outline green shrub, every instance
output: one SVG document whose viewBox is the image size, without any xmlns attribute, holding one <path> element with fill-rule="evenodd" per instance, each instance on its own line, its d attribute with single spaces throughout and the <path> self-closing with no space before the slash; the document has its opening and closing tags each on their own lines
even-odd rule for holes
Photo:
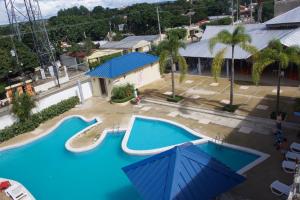
<svg viewBox="0 0 300 200">
<path fill-rule="evenodd" d="M 31 110 L 35 107 L 35 103 L 31 96 L 25 93 L 24 93 L 20 95 L 16 95 L 13 99 L 12 104 L 12 112 L 18 117 L 20 121 L 25 121 L 29 119 L 31 114 Z"/>
<path fill-rule="evenodd" d="M 167 101 L 172 102 L 178 103 L 180 101 L 184 99 L 185 98 L 181 96 L 177 96 L 177 94 L 174 99 L 172 96 L 167 97 Z"/>
<path fill-rule="evenodd" d="M 10 126 L 2 130 L 0 130 L 0 142 L 2 142 L 10 139 L 16 136 L 33 130 L 39 126 L 40 124 L 61 114 L 71 109 L 76 106 L 79 102 L 79 99 L 76 95 L 76 97 L 72 97 L 57 104 L 51 106 L 45 109 L 38 113 L 32 115 L 28 120 L 24 121 L 17 122 Z"/>
<path fill-rule="evenodd" d="M 272 113 L 271 111 L 270 117 L 271 119 L 276 120 L 278 115 L 281 115 L 282 119 L 282 120 L 286 120 L 285 119 L 287 115 L 287 113 L 286 112 L 282 112 L 280 111 L 277 115 L 277 112 L 273 111 Z"/>
<path fill-rule="evenodd" d="M 181 40 L 185 39 L 185 38 L 187 35 L 187 30 L 183 28 L 173 28 L 175 29 L 171 29 L 167 31 L 167 36 L 169 39 L 170 35 L 175 35 Z"/>
<path fill-rule="evenodd" d="M 235 112 L 235 110 L 237 110 L 239 106 L 240 105 L 233 105 L 227 104 L 223 107 L 223 111 L 231 112 Z"/>
<path fill-rule="evenodd" d="M 296 112 L 300 112 L 300 98 L 298 98 L 295 100 L 294 111 Z"/>
<path fill-rule="evenodd" d="M 128 83 L 128 84 L 121 86 L 117 86 L 112 89 L 112 95 L 111 99 L 114 103 L 115 102 L 119 100 L 123 100 L 127 98 L 131 98 L 129 100 L 133 98 L 134 92 L 134 85 Z"/>
<path fill-rule="evenodd" d="M 5 86 L 6 88 L 6 85 L 2 83 L 0 83 L 0 99 L 2 99 L 6 97 L 5 92 L 6 94 Z"/>
<path fill-rule="evenodd" d="M 133 99 L 134 97 L 134 95 L 132 95 L 123 99 L 112 99 L 111 101 L 114 103 L 124 103 L 129 101 Z"/>
</svg>

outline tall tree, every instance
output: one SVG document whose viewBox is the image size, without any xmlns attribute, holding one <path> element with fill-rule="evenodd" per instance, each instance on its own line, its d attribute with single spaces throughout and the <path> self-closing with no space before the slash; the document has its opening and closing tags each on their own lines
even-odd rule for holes
<svg viewBox="0 0 300 200">
<path fill-rule="evenodd" d="M 12 60 L 9 58 L 11 57 L 8 52 L 4 49 L 0 49 L 0 78 L 5 78 L 9 73 L 10 70 L 11 72 L 11 68 Z"/>
<path fill-rule="evenodd" d="M 179 49 L 181 48 L 185 48 L 185 44 L 180 40 L 177 34 L 174 34 L 170 33 L 167 40 L 162 41 L 158 47 L 160 54 L 160 61 L 159 59 L 161 73 L 164 73 L 166 66 L 170 61 L 171 65 L 171 70 L 172 90 L 172 98 L 175 99 L 175 79 L 174 74 L 176 70 L 176 64 L 178 64 L 180 71 L 180 81 L 181 83 L 184 79 L 187 72 L 187 68 L 188 68 L 185 58 L 180 55 L 179 53 Z"/>
<path fill-rule="evenodd" d="M 21 122 L 25 121 L 29 119 L 31 114 L 31 110 L 35 107 L 35 103 L 32 97 L 27 94 L 28 93 L 25 93 L 21 94 L 16 94 L 13 100 L 12 105 L 13 103 L 12 109 L 13 113 L 18 117 Z"/>
<path fill-rule="evenodd" d="M 244 50 L 251 53 L 256 53 L 256 48 L 250 44 L 251 42 L 251 37 L 245 32 L 245 28 L 242 26 L 238 26 L 234 28 L 233 32 L 229 32 L 228 30 L 224 30 L 220 32 L 214 37 L 210 39 L 209 44 L 210 51 L 213 52 L 213 50 L 216 45 L 216 44 L 220 43 L 226 45 L 222 49 L 215 54 L 212 65 L 212 72 L 215 78 L 216 81 L 219 76 L 220 76 L 221 71 L 221 67 L 222 67 L 224 63 L 224 59 L 225 55 L 229 48 L 231 51 L 231 59 L 232 65 L 231 63 L 230 92 L 230 104 L 232 107 L 233 103 L 233 97 L 234 75 L 234 59 L 235 47 L 238 46 Z"/>
<path fill-rule="evenodd" d="M 300 47 L 295 46 L 289 47 L 287 47 L 283 46 L 279 40 L 274 40 L 269 43 L 269 44 L 267 48 L 258 53 L 254 56 L 254 61 L 252 77 L 254 83 L 257 84 L 259 83 L 261 76 L 261 75 L 265 68 L 272 64 L 277 64 L 278 66 L 277 88 L 276 113 L 279 114 L 280 112 L 280 108 L 279 104 L 280 98 L 280 88 L 281 84 L 282 70 L 286 69 L 289 65 L 291 63 L 295 64 L 299 66 L 300 64 Z"/>
</svg>

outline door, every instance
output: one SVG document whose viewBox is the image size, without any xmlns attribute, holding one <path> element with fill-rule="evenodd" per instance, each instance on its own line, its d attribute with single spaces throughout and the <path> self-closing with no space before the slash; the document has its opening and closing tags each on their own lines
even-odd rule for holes
<svg viewBox="0 0 300 200">
<path fill-rule="evenodd" d="M 105 79 L 101 78 L 99 78 L 99 81 L 102 95 L 107 96 L 107 90 L 106 83 Z"/>
</svg>

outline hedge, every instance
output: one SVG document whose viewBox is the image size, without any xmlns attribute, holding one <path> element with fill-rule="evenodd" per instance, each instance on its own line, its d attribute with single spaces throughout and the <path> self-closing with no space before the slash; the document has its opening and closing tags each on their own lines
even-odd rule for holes
<svg viewBox="0 0 300 200">
<path fill-rule="evenodd" d="M 112 99 L 110 100 L 114 103 L 124 103 L 129 101 L 133 99 L 134 97 L 134 95 L 132 95 L 123 99 Z"/>
<path fill-rule="evenodd" d="M 172 96 L 168 96 L 167 99 L 167 101 L 177 103 L 184 99 L 185 98 L 181 96 L 177 96 L 177 94 L 174 99 Z"/>
<path fill-rule="evenodd" d="M 59 115 L 75 107 L 79 102 L 79 98 L 76 96 L 77 97 L 72 97 L 66 100 L 61 101 L 61 102 L 51 106 L 45 109 L 38 113 L 32 115 L 30 119 L 26 121 L 22 122 L 17 122 L 10 126 L 2 130 L 0 130 L 0 142 L 2 142 L 10 139 L 16 136 L 27 132 L 32 131 L 36 128 L 42 123 Z"/>
</svg>

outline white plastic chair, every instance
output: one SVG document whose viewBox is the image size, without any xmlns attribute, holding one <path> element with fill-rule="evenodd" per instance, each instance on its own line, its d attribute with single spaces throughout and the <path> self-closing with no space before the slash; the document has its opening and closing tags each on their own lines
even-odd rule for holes
<svg viewBox="0 0 300 200">
<path fill-rule="evenodd" d="M 14 200 L 22 200 L 20 199 L 25 200 L 30 199 L 27 194 L 23 186 L 18 184 L 14 184 L 16 185 L 13 185 L 7 189 L 6 188 L 5 193 L 9 196 Z"/>
<path fill-rule="evenodd" d="M 288 196 L 291 189 L 291 186 L 289 186 L 277 180 L 275 181 L 270 185 L 270 190 L 271 188 L 272 193 L 278 196 L 282 196 L 283 195 Z"/>
<path fill-rule="evenodd" d="M 293 160 L 291 161 L 299 160 L 300 162 L 300 154 L 294 152 L 288 151 L 285 156 L 287 160 Z"/>
<path fill-rule="evenodd" d="M 294 173 L 296 168 L 296 163 L 292 161 L 283 161 L 282 163 L 282 167 L 285 172 L 290 173 Z"/>
<path fill-rule="evenodd" d="M 291 151 L 293 152 L 300 153 L 300 144 L 295 142 L 293 142 L 290 146 Z"/>
</svg>

